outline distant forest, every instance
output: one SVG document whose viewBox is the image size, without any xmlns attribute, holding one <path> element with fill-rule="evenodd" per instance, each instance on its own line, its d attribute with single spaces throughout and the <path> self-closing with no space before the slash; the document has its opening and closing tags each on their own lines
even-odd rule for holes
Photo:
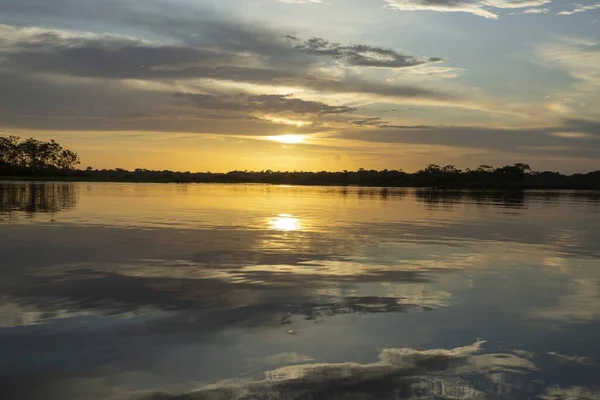
<svg viewBox="0 0 600 400">
<path fill-rule="evenodd" d="M 482 165 L 474 169 L 461 170 L 452 165 L 442 166 L 433 163 L 415 173 L 408 173 L 401 170 L 366 170 L 330 172 L 278 171 L 269 170 L 259 171 L 233 171 L 225 173 L 199 172 L 156 171 L 144 169 L 137 169 L 130 171 L 123 169 L 74 169 L 80 162 L 77 153 L 63 147 L 53 140 L 46 142 L 31 138 L 23 140 L 14 136 L 0 138 L 0 179 L 87 181 L 199 183 L 247 183 L 309 185 L 344 185 L 399 187 L 425 187 L 445 189 L 600 189 L 600 171 L 581 174 L 565 175 L 552 171 L 533 172 L 528 164 L 522 163 L 495 168 L 488 165 Z"/>
</svg>

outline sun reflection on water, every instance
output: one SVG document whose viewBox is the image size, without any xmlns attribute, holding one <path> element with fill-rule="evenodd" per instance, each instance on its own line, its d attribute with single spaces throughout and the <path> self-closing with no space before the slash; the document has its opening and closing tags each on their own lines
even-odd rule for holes
<svg viewBox="0 0 600 400">
<path fill-rule="evenodd" d="M 269 225 L 272 229 L 282 231 L 299 231 L 302 227 L 300 219 L 289 214 L 280 214 L 276 217 L 268 219 Z"/>
</svg>

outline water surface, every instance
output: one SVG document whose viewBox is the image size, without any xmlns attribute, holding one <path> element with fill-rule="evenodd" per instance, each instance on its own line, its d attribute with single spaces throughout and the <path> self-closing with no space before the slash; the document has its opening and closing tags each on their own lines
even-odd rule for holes
<svg viewBox="0 0 600 400">
<path fill-rule="evenodd" d="M 600 194 L 591 192 L 531 192 L 501 193 L 437 192 L 407 189 L 225 185 L 1 183 L 0 188 L 0 398 L 33 400 L 106 399 L 341 399 L 600 398 L 600 242 Z"/>
</svg>

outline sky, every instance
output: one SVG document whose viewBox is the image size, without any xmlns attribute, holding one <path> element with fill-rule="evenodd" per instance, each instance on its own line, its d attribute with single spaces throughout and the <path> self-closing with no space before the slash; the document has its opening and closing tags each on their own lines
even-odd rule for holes
<svg viewBox="0 0 600 400">
<path fill-rule="evenodd" d="M 419 169 L 430 163 L 455 165 L 460 168 L 527 162 L 537 171 L 585 172 L 600 169 L 600 1 L 514 0 L 15 0 L 0 0 L 0 134 L 56 140 L 79 153 L 83 167 L 169 169 L 186 171 L 271 170 Z"/>
</svg>

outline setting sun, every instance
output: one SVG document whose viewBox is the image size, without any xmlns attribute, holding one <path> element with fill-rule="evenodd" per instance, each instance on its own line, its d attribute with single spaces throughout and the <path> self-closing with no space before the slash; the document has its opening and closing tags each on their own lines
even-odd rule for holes
<svg viewBox="0 0 600 400">
<path fill-rule="evenodd" d="M 270 136 L 269 135 L 268 140 L 274 141 L 286 144 L 297 144 L 304 143 L 305 141 L 305 136 L 296 134 L 286 134 L 284 135 L 274 136 Z"/>
</svg>

